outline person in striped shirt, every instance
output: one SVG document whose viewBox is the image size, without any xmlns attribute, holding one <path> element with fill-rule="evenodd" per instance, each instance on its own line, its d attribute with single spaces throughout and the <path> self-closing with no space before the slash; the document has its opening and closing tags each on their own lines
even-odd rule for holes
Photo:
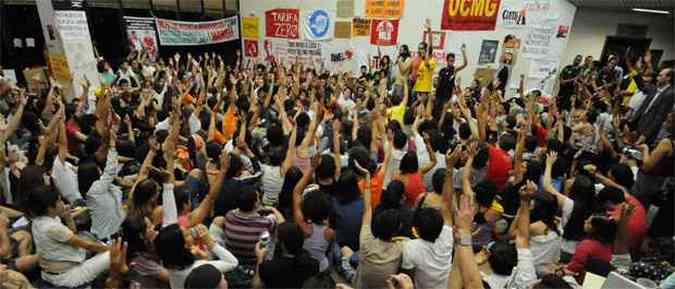
<svg viewBox="0 0 675 289">
<path fill-rule="evenodd" d="M 272 214 L 268 215 L 261 214 L 261 209 L 260 193 L 253 187 L 249 186 L 243 188 L 238 197 L 237 202 L 237 209 L 229 211 L 225 216 L 224 234 L 226 247 L 242 264 L 254 266 L 256 262 L 255 248 L 261 234 L 266 231 L 273 233 L 277 225 L 284 222 L 283 216 L 275 209 L 271 208 Z"/>
</svg>

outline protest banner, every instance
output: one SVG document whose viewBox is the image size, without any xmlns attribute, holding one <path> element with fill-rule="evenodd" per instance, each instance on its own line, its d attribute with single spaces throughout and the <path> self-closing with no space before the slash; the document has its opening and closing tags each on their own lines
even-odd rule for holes
<svg viewBox="0 0 675 289">
<path fill-rule="evenodd" d="M 138 51 L 145 50 L 153 61 L 158 57 L 158 48 L 155 29 L 155 22 L 154 18 L 148 17 L 138 17 L 124 16 L 126 26 L 128 42 L 131 49 Z"/>
<path fill-rule="evenodd" d="M 371 23 L 370 43 L 374 45 L 385 46 L 391 46 L 396 45 L 398 37 L 399 24 L 399 20 L 374 19 Z"/>
<path fill-rule="evenodd" d="M 299 38 L 299 9 L 285 9 L 279 8 L 277 9 L 269 10 L 265 12 L 265 32 L 266 37 L 297 39 Z"/>
<path fill-rule="evenodd" d="M 527 11 L 524 6 L 522 2 L 513 3 L 505 1 L 500 5 L 502 6 L 499 13 L 497 24 L 497 26 L 508 29 L 520 29 L 526 27 L 527 23 Z"/>
<path fill-rule="evenodd" d="M 388 18 L 397 19 L 401 17 L 403 13 L 405 6 L 405 0 L 365 0 L 365 16 L 371 18 Z"/>
<path fill-rule="evenodd" d="M 188 46 L 214 44 L 234 40 L 239 38 L 239 25 L 237 16 L 233 16 L 228 18 L 213 21 L 201 22 L 187 22 L 156 18 L 156 25 L 161 45 L 170 46 Z"/>
<path fill-rule="evenodd" d="M 370 36 L 371 19 L 359 18 L 353 18 L 352 23 L 352 33 L 353 37 L 366 36 Z"/>
<path fill-rule="evenodd" d="M 445 0 L 442 12 L 441 29 L 448 30 L 473 31 L 490 31 L 495 29 L 497 17 L 500 5 L 500 0 Z"/>
<path fill-rule="evenodd" d="M 242 17 L 242 37 L 245 39 L 257 39 L 259 35 L 259 18 L 256 16 L 244 16 L 246 17 Z"/>
</svg>

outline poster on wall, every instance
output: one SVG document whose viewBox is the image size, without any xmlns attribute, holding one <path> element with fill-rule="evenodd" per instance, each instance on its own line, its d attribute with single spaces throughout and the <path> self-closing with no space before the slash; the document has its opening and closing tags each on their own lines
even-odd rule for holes
<svg viewBox="0 0 675 289">
<path fill-rule="evenodd" d="M 371 25 L 370 43 L 374 45 L 385 46 L 392 46 L 397 44 L 398 36 L 398 30 L 399 20 L 373 19 Z"/>
<path fill-rule="evenodd" d="M 349 21 L 336 21 L 335 24 L 335 38 L 338 39 L 350 39 L 351 37 L 351 22 Z"/>
<path fill-rule="evenodd" d="M 566 25 L 559 25 L 558 27 L 558 31 L 556 35 L 556 38 L 567 38 L 568 32 L 569 34 L 570 27 Z"/>
<path fill-rule="evenodd" d="M 277 9 L 269 10 L 265 12 L 265 33 L 266 37 L 293 39 L 299 39 L 299 9 L 287 9 L 279 8 Z"/>
<path fill-rule="evenodd" d="M 405 0 L 365 0 L 365 16 L 371 18 L 388 18 L 397 19 L 401 17 L 403 13 L 405 6 Z"/>
<path fill-rule="evenodd" d="M 552 4 L 551 0 L 523 0 L 523 6 L 526 11 L 529 22 L 529 24 L 540 25 L 548 21 L 553 20 L 557 20 L 560 16 L 558 12 L 552 9 Z"/>
<path fill-rule="evenodd" d="M 337 17 L 346 18 L 350 18 L 354 16 L 354 0 L 337 0 L 336 7 L 337 13 Z"/>
<path fill-rule="evenodd" d="M 313 63 L 322 58 L 322 42 L 305 40 L 295 40 L 273 39 L 265 39 L 265 58 L 273 58 L 277 61 L 282 61 L 288 63 L 298 61 L 301 63 Z"/>
<path fill-rule="evenodd" d="M 482 43 L 479 58 L 478 64 L 481 65 L 495 62 L 497 52 L 499 43 L 499 41 L 495 40 L 483 40 Z"/>
<path fill-rule="evenodd" d="M 256 58 L 259 56 L 258 49 L 258 41 L 253 39 L 244 39 L 244 56 L 247 57 L 252 58 Z"/>
<path fill-rule="evenodd" d="M 256 16 L 244 16 L 246 17 L 242 17 L 242 37 L 245 39 L 257 39 L 259 34 L 259 18 Z"/>
<path fill-rule="evenodd" d="M 435 49 L 444 49 L 446 36 L 444 31 L 432 31 L 432 48 Z M 426 41 L 428 38 L 428 32 L 424 30 L 422 41 Z"/>
<path fill-rule="evenodd" d="M 233 40 L 238 39 L 239 35 L 239 25 L 237 16 L 227 18 L 213 21 L 201 22 L 187 22 L 156 18 L 157 29 L 161 45 L 170 46 L 188 46 L 212 44 L 220 43 Z"/>
<path fill-rule="evenodd" d="M 447 30 L 470 31 L 490 31 L 495 29 L 498 14 L 501 0 L 445 0 L 441 20 L 441 29 Z"/>
<path fill-rule="evenodd" d="M 324 9 L 315 9 L 307 12 L 304 18 L 304 22 L 303 29 L 305 39 L 314 40 L 326 40 L 334 38 L 334 18 Z"/>
<path fill-rule="evenodd" d="M 154 18 L 148 17 L 138 17 L 124 16 L 128 42 L 131 49 L 138 51 L 145 50 L 153 61 L 158 57 L 158 47 L 155 29 L 155 22 Z"/>
<path fill-rule="evenodd" d="M 521 1 L 516 3 L 512 3 L 504 1 L 501 6 L 501 8 L 498 17 L 497 26 L 508 29 L 520 29 L 526 27 L 527 23 L 527 14 L 526 10 Z"/>
<path fill-rule="evenodd" d="M 352 33 L 353 37 L 368 36 L 370 36 L 371 21 L 370 19 L 360 18 L 353 18 L 352 23 Z"/>
<path fill-rule="evenodd" d="M 539 59 L 547 57 L 552 51 L 551 46 L 551 42 L 554 37 L 556 33 L 556 27 L 531 27 L 523 42 L 523 53 L 524 57 L 532 59 Z"/>
</svg>

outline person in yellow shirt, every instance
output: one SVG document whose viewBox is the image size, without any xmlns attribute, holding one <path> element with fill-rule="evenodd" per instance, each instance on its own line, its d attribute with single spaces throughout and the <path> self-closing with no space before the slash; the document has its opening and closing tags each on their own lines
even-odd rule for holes
<svg viewBox="0 0 675 289">
<path fill-rule="evenodd" d="M 430 20 L 427 18 L 425 25 L 428 37 L 427 42 L 420 43 L 419 48 L 419 55 L 421 62 L 417 70 L 417 76 L 413 90 L 416 94 L 416 97 L 424 99 L 432 92 L 432 80 L 437 64 L 433 58 L 432 52 L 433 50 L 431 45 L 432 41 Z"/>
<path fill-rule="evenodd" d="M 403 120 L 406 110 L 409 97 L 409 91 L 407 82 L 403 82 L 403 98 L 400 103 L 396 103 L 399 96 L 393 98 L 393 106 L 387 109 L 387 115 L 390 120 L 398 121 L 400 125 L 403 125 Z"/>
</svg>

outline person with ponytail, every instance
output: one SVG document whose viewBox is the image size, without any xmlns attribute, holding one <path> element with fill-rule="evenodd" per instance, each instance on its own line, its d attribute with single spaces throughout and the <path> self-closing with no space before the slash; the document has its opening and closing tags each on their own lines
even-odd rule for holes
<svg viewBox="0 0 675 289">
<path fill-rule="evenodd" d="M 270 260 L 265 260 L 268 253 L 261 242 L 257 242 L 256 249 L 257 268 L 252 287 L 257 289 L 264 288 L 301 288 L 304 282 L 311 277 L 319 273 L 319 262 L 313 258 L 308 251 L 303 248 L 305 240 L 305 235 L 301 227 L 297 223 L 286 223 L 279 225 L 277 233 L 277 244 L 280 248 L 274 253 L 274 258 Z"/>
</svg>

